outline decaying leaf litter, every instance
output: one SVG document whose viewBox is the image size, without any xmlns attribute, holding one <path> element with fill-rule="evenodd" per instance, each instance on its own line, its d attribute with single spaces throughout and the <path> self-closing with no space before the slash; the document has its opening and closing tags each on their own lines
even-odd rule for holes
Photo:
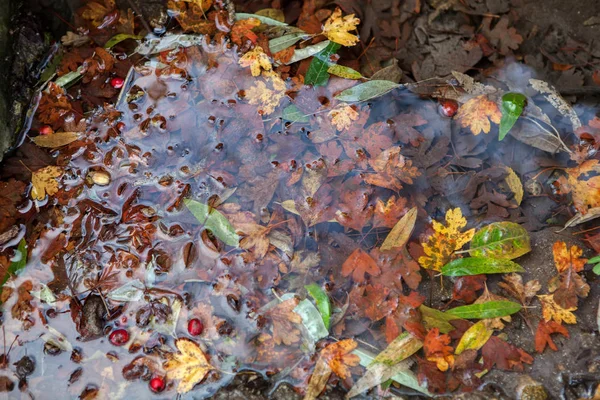
<svg viewBox="0 0 600 400">
<path fill-rule="evenodd" d="M 578 112 L 546 80 L 521 78 L 530 70 L 507 60 L 524 40 L 504 14 L 497 22 L 489 12 L 455 3 L 394 5 L 304 2 L 300 7 L 238 5 L 238 12 L 213 1 L 169 1 L 173 23 L 166 37 L 139 39 L 147 35 L 140 17 L 108 0 L 87 2 L 76 14 L 76 24 L 84 29 L 67 35 L 40 87 L 41 97 L 27 140 L 2 167 L 1 221 L 5 355 L 3 389 L 40 395 L 59 386 L 71 396 L 147 397 L 152 392 L 207 397 L 241 371 L 253 370 L 292 384 L 300 395 L 313 399 L 328 387 L 339 387 L 356 396 L 371 389 L 379 396 L 394 388 L 421 395 L 461 393 L 479 389 L 495 371 L 524 371 L 548 352 L 561 350 L 583 302 L 591 301 L 594 261 L 567 235 L 551 245 L 556 275 L 542 285 L 519 264 L 531 249 L 530 232 L 546 227 L 578 227 L 594 255 L 600 250 L 596 218 L 600 213 L 597 121 L 592 110 Z M 401 24 L 437 23 L 451 12 L 480 29 L 437 38 L 430 52 L 413 61 L 398 50 L 423 37 L 405 35 Z M 465 73 L 484 57 L 491 62 L 476 81 Z M 390 10 L 392 17 L 375 24 L 375 15 Z M 58 365 L 58 379 L 41 365 Z M 591 386 L 578 397 L 592 397 L 598 386 Z M 514 345 L 514 331 L 526 337 Z M 556 72 L 566 67 L 553 59 Z M 446 300 L 433 293 L 451 292 Z"/>
</svg>

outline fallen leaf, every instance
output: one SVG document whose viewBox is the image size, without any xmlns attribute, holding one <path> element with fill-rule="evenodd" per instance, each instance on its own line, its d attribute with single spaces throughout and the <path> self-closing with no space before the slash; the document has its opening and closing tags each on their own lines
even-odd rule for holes
<svg viewBox="0 0 600 400">
<path fill-rule="evenodd" d="M 551 334 L 558 333 L 568 338 L 569 337 L 569 333 L 566 327 L 562 326 L 561 324 L 554 321 L 550 321 L 540 320 L 536 331 L 535 338 L 535 348 L 538 353 L 542 353 L 548 345 L 552 350 L 557 351 L 558 349 L 551 337 Z"/>
<path fill-rule="evenodd" d="M 186 338 L 180 338 L 174 341 L 179 353 L 171 353 L 167 355 L 168 361 L 163 365 L 167 373 L 168 379 L 176 380 L 180 380 L 176 391 L 181 394 L 189 392 L 196 384 L 200 382 L 213 367 L 209 363 L 204 353 L 196 343 Z"/>
<path fill-rule="evenodd" d="M 496 222 L 479 229 L 474 235 L 470 244 L 469 254 L 474 257 L 488 257 L 511 260 L 519 257 L 531 251 L 530 238 L 528 232 L 521 225 L 508 221 Z"/>
<path fill-rule="evenodd" d="M 0 233 L 3 233 L 5 229 L 9 228 L 16 221 L 18 214 L 17 207 L 23 198 L 25 192 L 26 186 L 23 182 L 12 179 L 7 182 L 0 182 Z"/>
<path fill-rule="evenodd" d="M 333 109 L 329 111 L 328 116 L 331 120 L 331 123 L 335 126 L 338 131 L 342 131 L 348 129 L 352 125 L 353 121 L 357 120 L 359 116 L 358 112 L 351 106 L 344 103 L 340 103 Z"/>
<path fill-rule="evenodd" d="M 510 295 L 519 301 L 524 306 L 528 304 L 531 298 L 533 298 L 541 288 L 541 283 L 537 280 L 528 281 L 524 286 L 523 283 L 522 276 L 516 273 L 512 273 L 503 276 L 504 282 L 499 282 L 498 285 Z"/>
<path fill-rule="evenodd" d="M 57 178 L 61 176 L 63 172 L 62 168 L 55 166 L 48 166 L 32 172 L 32 186 L 31 197 L 35 200 L 45 200 L 46 195 L 51 196 L 58 192 L 58 182 Z"/>
<path fill-rule="evenodd" d="M 569 250 L 566 243 L 562 241 L 558 241 L 554 243 L 552 250 L 556 268 L 559 273 L 565 272 L 567 269 L 571 269 L 575 272 L 581 272 L 587 262 L 587 258 L 580 258 L 583 253 L 582 249 L 575 245 L 573 245 Z"/>
<path fill-rule="evenodd" d="M 261 25 L 260 19 L 254 18 L 247 18 L 249 19 L 237 20 L 231 29 L 231 40 L 239 46 L 243 46 L 245 38 L 251 42 L 256 43 L 259 37 L 251 30 Z"/>
<path fill-rule="evenodd" d="M 413 184 L 413 179 L 421 175 L 417 168 L 413 166 L 411 160 L 407 160 L 400 154 L 401 148 L 397 146 L 381 151 L 381 153 L 375 158 L 368 161 L 376 174 L 363 174 L 364 181 L 370 184 L 396 191 L 400 191 L 403 187 L 403 184 Z"/>
<path fill-rule="evenodd" d="M 555 301 L 553 295 L 539 295 L 537 296 L 540 301 L 542 305 L 542 314 L 545 321 L 553 320 L 560 324 L 563 321 L 568 324 L 576 324 L 577 322 L 575 315 L 571 312 L 578 309 L 575 307 L 565 309 L 558 305 Z"/>
<path fill-rule="evenodd" d="M 242 56 L 239 61 L 239 65 L 245 68 L 250 67 L 252 76 L 257 76 L 261 75 L 261 70 L 268 71 L 272 71 L 272 65 L 267 55 L 260 46 L 256 46 L 255 48 L 249 51 Z"/>
<path fill-rule="evenodd" d="M 32 141 L 41 147 L 55 148 L 63 146 L 73 142 L 78 139 L 80 134 L 77 132 L 57 132 L 49 135 L 40 135 L 33 138 L 32 137 Z"/>
<path fill-rule="evenodd" d="M 533 358 L 527 353 L 521 349 L 503 340 L 497 336 L 492 336 L 483 347 L 482 350 L 483 365 L 485 369 L 490 370 L 495 366 L 499 369 L 506 370 L 523 371 L 523 363 L 529 364 L 533 364 Z"/>
<path fill-rule="evenodd" d="M 250 104 L 257 105 L 259 106 L 259 111 L 266 115 L 272 114 L 279 105 L 285 96 L 286 86 L 284 81 L 274 72 L 267 74 L 265 71 L 263 74 L 264 80 L 259 80 L 254 83 L 254 85 L 247 89 L 245 94 L 246 98 Z"/>
<path fill-rule="evenodd" d="M 357 247 L 350 255 L 342 265 L 342 275 L 347 276 L 352 275 L 353 282 L 361 283 L 366 281 L 366 272 L 370 275 L 379 275 L 381 271 L 375 260 L 361 249 Z"/>
<path fill-rule="evenodd" d="M 390 232 L 382 244 L 380 248 L 383 252 L 395 248 L 403 248 L 408 241 L 413 231 L 417 216 L 417 208 L 413 207 L 402 217 Z"/>
<path fill-rule="evenodd" d="M 283 343 L 286 345 L 290 345 L 299 341 L 300 339 L 300 330 L 294 325 L 302 322 L 302 318 L 292 310 L 300 303 L 296 297 L 282 302 L 268 312 L 268 314 L 271 318 L 273 323 L 273 339 L 276 345 Z"/>
<path fill-rule="evenodd" d="M 335 10 L 324 24 L 322 33 L 331 41 L 345 46 L 354 46 L 359 40 L 357 36 L 350 33 L 350 31 L 356 30 L 356 28 L 361 21 L 352 14 L 342 17 L 342 11 L 338 6 Z"/>
<path fill-rule="evenodd" d="M 521 180 L 517 174 L 516 174 L 512 168 L 505 167 L 508 172 L 508 174 L 505 181 L 509 189 L 514 193 L 514 197 L 517 202 L 517 205 L 521 205 L 523 199 L 524 193 L 523 186 Z"/>
<path fill-rule="evenodd" d="M 376 199 L 373 221 L 373 227 L 380 227 L 393 228 L 399 222 L 400 218 L 406 214 L 407 210 L 406 206 L 408 201 L 402 197 L 390 196 L 386 202 L 379 198 Z"/>
<path fill-rule="evenodd" d="M 456 347 L 455 354 L 459 355 L 466 350 L 478 350 L 484 346 L 493 334 L 493 331 L 488 320 L 481 320 L 473 325 L 464 333 Z"/>
<path fill-rule="evenodd" d="M 453 348 L 449 346 L 451 339 L 450 335 L 442 334 L 441 335 L 438 328 L 432 328 L 427 334 L 423 343 L 423 347 L 427 360 L 435 363 L 440 371 L 446 371 L 453 366 L 454 362 Z"/>
<path fill-rule="evenodd" d="M 460 124 L 463 128 L 469 128 L 474 135 L 478 135 L 482 132 L 489 133 L 491 126 L 490 121 L 499 124 L 501 119 L 501 113 L 496 103 L 488 99 L 484 94 L 471 99 L 461 106 L 455 118 L 459 120 Z"/>
</svg>

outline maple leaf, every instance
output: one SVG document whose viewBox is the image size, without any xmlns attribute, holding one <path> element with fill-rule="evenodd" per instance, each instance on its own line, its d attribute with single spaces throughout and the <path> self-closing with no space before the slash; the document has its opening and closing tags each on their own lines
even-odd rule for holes
<svg viewBox="0 0 600 400">
<path fill-rule="evenodd" d="M 349 190 L 343 190 L 339 204 L 339 210 L 336 211 L 336 220 L 343 226 L 351 228 L 360 231 L 369 223 L 373 215 L 374 206 L 369 204 L 369 196 L 372 191 L 368 188 L 360 187 L 353 187 Z"/>
<path fill-rule="evenodd" d="M 460 208 L 456 208 L 447 211 L 445 218 L 447 226 L 444 225 L 434 220 L 433 223 L 434 234 L 430 236 L 427 242 L 422 244 L 425 255 L 420 257 L 418 261 L 423 268 L 441 271 L 441 268 L 455 257 L 453 253 L 461 248 L 472 239 L 475 233 L 475 229 L 471 229 L 465 232 L 460 232 L 467 224 L 466 219 L 462 216 L 462 212 Z"/>
<path fill-rule="evenodd" d="M 409 184 L 413 184 L 413 179 L 421 175 L 417 168 L 412 165 L 412 161 L 406 159 L 400 154 L 401 148 L 396 146 L 383 151 L 374 159 L 369 160 L 369 163 L 376 172 L 375 174 L 366 174 L 362 177 L 367 183 L 399 192 L 403 187 L 403 183 Z"/>
<path fill-rule="evenodd" d="M 505 15 L 498 21 L 492 30 L 490 30 L 490 26 L 492 19 L 491 17 L 485 17 L 482 22 L 482 30 L 491 43 L 497 48 L 502 55 L 506 55 L 509 54 L 511 49 L 516 50 L 523 41 L 523 37 L 518 33 L 514 27 L 508 28 L 509 18 Z"/>
<path fill-rule="evenodd" d="M 250 67 L 252 76 L 258 76 L 261 74 L 261 70 L 270 71 L 272 70 L 272 65 L 267 54 L 265 54 L 261 46 L 256 46 L 255 48 L 249 51 L 241 57 L 239 61 L 239 65 L 245 68 Z"/>
<path fill-rule="evenodd" d="M 503 276 L 504 282 L 499 282 L 498 286 L 505 290 L 508 294 L 519 301 L 525 307 L 541 288 L 541 283 L 537 280 L 532 280 L 523 285 L 523 281 L 521 275 L 514 273 Z"/>
<path fill-rule="evenodd" d="M 568 324 L 576 324 L 577 321 L 575 315 L 571 312 L 577 310 L 577 307 L 566 308 L 568 309 L 563 308 L 555 302 L 553 295 L 539 295 L 537 296 L 540 301 L 542 305 L 542 314 L 545 321 L 553 320 L 560 324 L 563 321 Z"/>
<path fill-rule="evenodd" d="M 328 116 L 331 120 L 331 123 L 335 126 L 338 131 L 343 131 L 347 129 L 352 125 L 353 121 L 356 121 L 359 117 L 359 113 L 351 106 L 345 103 L 338 104 L 333 110 L 329 111 Z"/>
<path fill-rule="evenodd" d="M 483 132 L 487 134 L 490 131 L 491 127 L 490 121 L 499 124 L 501 119 L 501 112 L 498 106 L 495 102 L 491 101 L 484 94 L 471 99 L 461 106 L 455 117 L 460 121 L 460 125 L 464 128 L 468 127 L 473 134 L 477 135 Z"/>
<path fill-rule="evenodd" d="M 249 103 L 255 105 L 260 105 L 259 109 L 262 114 L 272 114 L 277 106 L 278 107 L 285 95 L 286 87 L 285 83 L 276 73 L 272 72 L 267 74 L 266 70 L 262 75 L 266 78 L 263 80 L 256 81 L 254 85 L 247 89 L 245 95 Z"/>
<path fill-rule="evenodd" d="M 585 282 L 581 276 L 569 269 L 564 272 L 552 278 L 548 283 L 548 290 L 552 293 L 557 304 L 563 308 L 567 308 L 576 307 L 578 303 L 578 297 L 584 298 L 588 296 L 591 287 Z"/>
<path fill-rule="evenodd" d="M 2 233 L 16 221 L 17 213 L 17 205 L 22 199 L 26 187 L 25 183 L 12 179 L 7 182 L 0 182 L 0 233 Z"/>
<path fill-rule="evenodd" d="M 538 353 L 542 353 L 548 345 L 552 350 L 557 351 L 558 349 L 551 337 L 551 333 L 559 333 L 568 338 L 569 337 L 569 333 L 567 329 L 559 323 L 552 321 L 548 321 L 540 320 L 535 336 L 535 348 Z"/>
<path fill-rule="evenodd" d="M 449 335 L 440 333 L 438 328 L 432 328 L 427 334 L 423 343 L 423 346 L 427 360 L 435 363 L 440 371 L 447 371 L 449 367 L 453 367 L 454 361 L 453 348 L 449 345 L 451 341 L 451 337 Z"/>
<path fill-rule="evenodd" d="M 567 169 L 568 177 L 560 177 L 558 181 L 560 192 L 562 194 L 571 193 L 575 208 L 582 214 L 586 214 L 589 208 L 600 207 L 600 160 L 588 160 L 581 163 L 578 167 Z"/>
<path fill-rule="evenodd" d="M 375 260 L 361 249 L 357 247 L 350 255 L 342 265 L 342 275 L 347 276 L 352 275 L 353 282 L 361 283 L 366 281 L 365 273 L 369 273 L 371 275 L 379 275 L 381 271 Z"/>
<path fill-rule="evenodd" d="M 355 30 L 361 19 L 356 18 L 353 14 L 342 17 L 342 10 L 338 7 L 324 24 L 322 33 L 331 41 L 345 46 L 352 46 L 359 42 L 359 38 L 356 36 L 348 32 Z"/>
<path fill-rule="evenodd" d="M 253 18 L 249 18 L 245 19 L 236 21 L 231 30 L 231 40 L 239 46 L 244 46 L 244 37 L 251 41 L 253 44 L 257 42 L 258 36 L 251 29 L 258 27 L 261 23 L 259 19 Z"/>
<path fill-rule="evenodd" d="M 483 367 L 489 371 L 495 365 L 498 369 L 505 370 L 523 371 L 523 363 L 529 364 L 533 364 L 533 359 L 527 352 L 503 340 L 497 336 L 491 336 L 482 349 Z"/>
<path fill-rule="evenodd" d="M 382 267 L 382 273 L 376 277 L 372 277 L 372 281 L 377 284 L 381 284 L 385 287 L 396 287 L 399 291 L 403 291 L 402 282 L 405 282 L 410 289 L 416 290 L 417 289 L 422 278 L 420 270 L 419 264 L 411 258 L 406 250 L 403 250 L 388 262 L 385 258 Z"/>
<path fill-rule="evenodd" d="M 53 125 L 55 128 L 57 123 L 64 121 L 64 118 L 71 112 L 72 108 L 71 104 L 68 99 L 64 89 L 52 82 L 50 82 L 46 91 L 43 92 L 37 111 L 39 120 L 43 123 Z"/>
<path fill-rule="evenodd" d="M 298 324 L 302 322 L 302 318 L 292 310 L 300 303 L 297 298 L 292 298 L 279 303 L 278 305 L 268 312 L 268 314 L 271 318 L 273 323 L 273 339 L 276 345 L 283 343 L 287 345 L 290 345 L 299 341 L 300 339 L 300 330 L 293 326 L 294 324 Z"/>
<path fill-rule="evenodd" d="M 259 258 L 263 258 L 267 253 L 270 244 L 270 240 L 267 236 L 271 230 L 272 227 L 266 226 L 268 227 L 253 223 L 248 224 L 236 224 L 235 228 L 246 235 L 240 240 L 239 244 L 240 248 L 247 250 L 254 248 L 254 252 Z"/>
<path fill-rule="evenodd" d="M 575 245 L 572 246 L 568 252 L 566 242 L 558 241 L 553 244 L 553 254 L 556 268 L 560 274 L 568 269 L 572 269 L 575 272 L 581 272 L 587 262 L 587 258 L 580 258 L 583 253 L 582 249 Z"/>
<path fill-rule="evenodd" d="M 196 343 L 186 338 L 180 338 L 174 341 L 179 353 L 172 353 L 167 355 L 168 359 L 163 366 L 167 373 L 167 378 L 175 380 L 180 380 L 176 391 L 181 394 L 189 392 L 196 384 L 200 382 L 213 367 L 209 363 L 204 353 Z"/>
<path fill-rule="evenodd" d="M 408 210 L 407 205 L 407 201 L 405 198 L 392 196 L 384 203 L 379 197 L 376 201 L 373 220 L 373 227 L 378 228 L 378 227 L 393 228 L 403 215 L 405 215 Z"/>
<path fill-rule="evenodd" d="M 441 394 L 446 392 L 447 380 L 446 374 L 437 367 L 437 363 L 425 360 L 417 357 L 418 365 L 418 380 L 421 385 L 425 387 L 431 392 Z"/>
<path fill-rule="evenodd" d="M 45 199 L 46 195 L 52 196 L 58 192 L 58 182 L 57 178 L 61 176 L 63 171 L 61 167 L 53 166 L 48 166 L 39 170 L 32 172 L 32 186 L 31 197 L 36 200 L 41 200 Z"/>
</svg>

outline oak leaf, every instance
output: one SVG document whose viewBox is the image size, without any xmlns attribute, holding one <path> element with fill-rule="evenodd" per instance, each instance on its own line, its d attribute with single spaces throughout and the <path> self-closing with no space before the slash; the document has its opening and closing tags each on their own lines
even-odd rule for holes
<svg viewBox="0 0 600 400">
<path fill-rule="evenodd" d="M 256 46 L 255 48 L 249 51 L 241 57 L 239 61 L 239 65 L 245 68 L 250 67 L 252 76 L 259 76 L 262 70 L 268 71 L 272 71 L 272 65 L 270 61 L 268 56 L 260 46 Z"/>
<path fill-rule="evenodd" d="M 438 328 L 432 328 L 427 334 L 423 343 L 423 346 L 427 360 L 435 363 L 440 371 L 446 371 L 453 366 L 454 362 L 453 347 L 449 345 L 451 341 L 451 337 L 449 335 L 440 333 Z"/>
<path fill-rule="evenodd" d="M 186 338 L 180 338 L 175 341 L 175 345 L 180 352 L 168 354 L 168 361 L 163 365 L 167 373 L 168 379 L 176 380 L 180 380 L 177 388 L 177 392 L 182 394 L 190 391 L 196 384 L 200 382 L 213 367 L 209 363 L 204 353 L 196 343 Z"/>
<path fill-rule="evenodd" d="M 461 232 L 467 223 L 466 219 L 462 216 L 462 212 L 460 208 L 456 208 L 447 211 L 445 218 L 446 226 L 434 220 L 433 223 L 434 234 L 430 236 L 427 242 L 422 244 L 425 255 L 419 258 L 419 264 L 424 268 L 440 271 L 443 266 L 456 257 L 453 253 L 461 248 L 472 239 L 475 233 L 475 229 L 471 229 L 465 232 Z"/>
<path fill-rule="evenodd" d="M 540 320 L 535 336 L 535 348 L 538 353 L 542 353 L 548 345 L 552 350 L 557 351 L 558 349 L 551 337 L 551 333 L 559 333 L 568 338 L 569 337 L 569 333 L 567 329 L 559 323 L 552 321 L 548 321 Z"/>
<path fill-rule="evenodd" d="M 361 20 L 357 18 L 353 14 L 342 17 L 342 10 L 338 7 L 324 24 L 322 33 L 331 41 L 345 46 L 352 46 L 359 42 L 359 38 L 355 35 L 354 35 L 349 32 L 355 30 Z"/>
<path fill-rule="evenodd" d="M 537 296 L 540 301 L 542 305 L 542 314 L 545 321 L 553 320 L 560 324 L 563 321 L 568 324 L 576 324 L 577 321 L 575 315 L 571 312 L 577 310 L 577 307 L 566 308 L 568 309 L 563 308 L 555 302 L 553 295 L 539 295 Z"/>
<path fill-rule="evenodd" d="M 481 95 L 471 99 L 461 106 L 456 116 L 463 128 L 469 128 L 474 135 L 478 135 L 482 132 L 489 133 L 491 126 L 490 121 L 499 124 L 501 119 L 501 112 L 497 104 L 489 99 L 485 95 Z"/>
<path fill-rule="evenodd" d="M 359 113 L 351 106 L 345 103 L 342 103 L 338 105 L 328 113 L 328 117 L 330 118 L 331 122 L 336 128 L 338 131 L 342 131 L 348 129 L 352 124 L 355 121 L 359 118 Z"/>
<path fill-rule="evenodd" d="M 31 197 L 36 200 L 41 200 L 45 199 L 46 195 L 52 196 L 58 192 L 58 182 L 57 178 L 61 176 L 63 171 L 61 167 L 53 166 L 48 166 L 39 170 L 32 172 L 32 186 Z"/>
<path fill-rule="evenodd" d="M 374 259 L 368 254 L 358 247 L 350 255 L 342 265 L 342 275 L 347 276 L 352 275 L 353 282 L 361 283 L 366 281 L 365 273 L 372 275 L 378 275 L 382 272 Z"/>
<path fill-rule="evenodd" d="M 300 303 L 295 297 L 282 302 L 268 312 L 268 314 L 271 318 L 273 323 L 273 339 L 276 345 L 283 343 L 287 345 L 290 345 L 299 341 L 300 339 L 300 330 L 293 325 L 298 324 L 302 322 L 302 318 L 292 310 Z"/>
</svg>

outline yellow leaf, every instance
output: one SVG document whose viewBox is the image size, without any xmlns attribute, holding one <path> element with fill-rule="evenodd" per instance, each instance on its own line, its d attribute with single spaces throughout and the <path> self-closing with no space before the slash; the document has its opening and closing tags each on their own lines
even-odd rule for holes
<svg viewBox="0 0 600 400">
<path fill-rule="evenodd" d="M 433 221 L 434 234 L 430 236 L 427 242 L 422 244 L 425 255 L 420 257 L 418 261 L 423 268 L 441 271 L 441 268 L 455 257 L 453 253 L 461 248 L 470 241 L 475 233 L 475 229 L 471 229 L 465 232 L 461 232 L 467 223 L 466 219 L 463 217 L 460 208 L 456 208 L 447 211 L 445 218 L 446 220 L 446 226 L 436 221 Z"/>
<path fill-rule="evenodd" d="M 462 127 L 466 128 L 468 127 L 474 135 L 479 135 L 482 131 L 487 134 L 491 128 L 490 120 L 499 125 L 501 118 L 501 112 L 496 102 L 490 101 L 484 94 L 471 99 L 461 106 L 456 116 Z"/>
<path fill-rule="evenodd" d="M 586 214 L 589 208 L 593 208 L 600 207 L 600 160 L 587 160 L 577 167 L 565 170 L 568 174 L 567 178 L 563 177 L 559 178 L 560 190 L 562 194 L 572 193 L 572 197 L 575 208 L 583 214 Z"/>
<path fill-rule="evenodd" d="M 478 350 L 483 347 L 492 335 L 494 330 L 489 327 L 489 322 L 486 320 L 481 320 L 473 325 L 464 333 L 459 342 L 454 353 L 459 356 L 463 351 L 468 350 Z"/>
<path fill-rule="evenodd" d="M 576 324 L 577 322 L 575 315 L 571 312 L 577 310 L 577 307 L 574 307 L 566 309 L 559 306 L 555 301 L 553 295 L 537 295 L 542 305 L 542 314 L 545 321 L 550 321 L 551 319 L 559 323 L 563 321 L 568 324 Z"/>
<path fill-rule="evenodd" d="M 360 23 L 360 19 L 356 18 L 353 14 L 346 16 L 342 18 L 342 10 L 338 7 L 336 9 L 325 23 L 322 33 L 327 36 L 328 39 L 344 46 L 353 46 L 360 40 L 357 36 L 350 33 L 349 32 L 356 29 L 357 25 Z"/>
<path fill-rule="evenodd" d="M 285 16 L 283 11 L 279 9 L 271 8 L 267 8 L 258 11 L 254 14 L 270 18 L 280 22 L 285 22 Z"/>
<path fill-rule="evenodd" d="M 168 360 L 164 365 L 168 379 L 180 380 L 177 390 L 178 393 L 187 393 L 198 383 L 203 379 L 208 372 L 213 368 L 209 363 L 204 353 L 196 343 L 188 339 L 181 338 L 176 340 L 175 344 L 180 353 L 168 354 Z"/>
<path fill-rule="evenodd" d="M 281 101 L 285 97 L 286 87 L 285 83 L 273 70 L 268 74 L 266 70 L 263 75 L 266 79 L 256 81 L 254 85 L 249 88 L 246 92 L 246 97 L 251 105 L 258 105 L 261 113 L 267 115 L 273 113 L 276 107 L 278 107 Z"/>
<path fill-rule="evenodd" d="M 261 73 L 261 69 L 267 71 L 272 71 L 272 65 L 267 55 L 264 51 L 261 46 L 256 46 L 254 49 L 249 51 L 241 57 L 239 61 L 239 65 L 243 67 L 250 67 L 253 76 L 259 76 Z"/>
<path fill-rule="evenodd" d="M 514 193 L 515 197 L 514 197 L 518 205 L 520 205 L 523 199 L 524 193 L 523 186 L 519 176 L 515 173 L 513 169 L 509 167 L 505 167 L 509 174 L 505 179 L 505 181 L 509 189 Z"/>
<path fill-rule="evenodd" d="M 47 195 L 51 196 L 57 193 L 58 189 L 58 182 L 57 178 L 61 176 L 63 171 L 62 168 L 55 166 L 48 166 L 32 173 L 32 183 L 33 187 L 31 193 L 31 197 L 36 200 L 43 200 Z"/>
<path fill-rule="evenodd" d="M 356 121 L 359 117 L 359 113 L 351 106 L 345 103 L 341 103 L 329 112 L 328 115 L 331 119 L 331 123 L 336 127 L 338 131 L 342 131 L 350 127 L 353 121 Z"/>
<path fill-rule="evenodd" d="M 36 137 L 32 138 L 32 141 L 41 147 L 56 148 L 69 144 L 78 139 L 80 133 L 76 132 L 57 132 L 47 135 L 40 135 Z"/>
<path fill-rule="evenodd" d="M 583 255 L 583 250 L 577 246 L 574 245 L 568 250 L 565 242 L 559 241 L 554 243 L 553 248 L 553 255 L 557 271 L 560 273 L 572 268 L 574 272 L 581 272 L 587 262 L 587 258 L 579 258 Z"/>
</svg>

